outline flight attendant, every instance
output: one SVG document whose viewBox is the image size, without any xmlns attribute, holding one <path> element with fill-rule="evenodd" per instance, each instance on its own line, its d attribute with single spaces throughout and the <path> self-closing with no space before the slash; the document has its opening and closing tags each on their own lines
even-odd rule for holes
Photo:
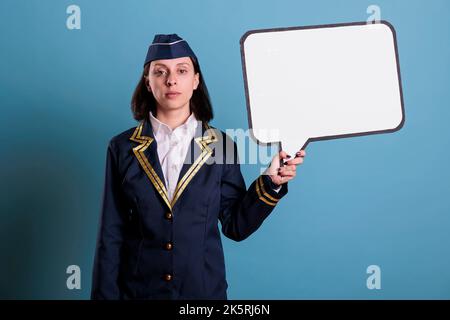
<svg viewBox="0 0 450 320">
<path fill-rule="evenodd" d="M 139 125 L 117 135 L 110 140 L 107 150 L 105 183 L 94 264 L 91 299 L 227 299 L 227 285 L 223 250 L 218 222 L 224 235 L 236 241 L 244 240 L 255 232 L 288 191 L 287 182 L 296 177 L 296 166 L 302 163 L 305 152 L 300 150 L 293 158 L 281 150 L 272 160 L 265 173 L 257 177 L 247 189 L 240 168 L 236 143 L 223 132 L 209 125 L 213 112 L 206 85 L 196 56 L 186 41 L 175 34 L 160 34 L 155 36 L 147 52 L 142 75 L 132 98 L 132 112 Z"/>
</svg>

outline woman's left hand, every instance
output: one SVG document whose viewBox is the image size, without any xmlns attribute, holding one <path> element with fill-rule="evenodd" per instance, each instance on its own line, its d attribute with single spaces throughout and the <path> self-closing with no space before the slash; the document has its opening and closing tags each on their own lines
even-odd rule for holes
<svg viewBox="0 0 450 320">
<path fill-rule="evenodd" d="M 304 160 L 304 157 L 306 154 L 305 150 L 301 150 L 297 152 L 294 158 L 290 157 L 285 151 L 281 150 L 278 154 L 274 156 L 270 165 L 266 172 L 269 176 L 274 184 L 279 185 L 286 183 L 291 180 L 296 176 L 296 169 L 297 165 L 302 164 Z M 284 166 L 280 168 L 280 159 L 291 159 L 285 162 L 284 161 Z"/>
</svg>

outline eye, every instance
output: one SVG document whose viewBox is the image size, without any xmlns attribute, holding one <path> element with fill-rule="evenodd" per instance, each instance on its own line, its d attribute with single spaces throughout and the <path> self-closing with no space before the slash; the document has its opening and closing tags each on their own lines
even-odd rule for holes
<svg viewBox="0 0 450 320">
<path fill-rule="evenodd" d="M 189 71 L 185 69 L 180 69 L 179 72 L 183 74 L 187 73 Z"/>
<path fill-rule="evenodd" d="M 164 73 L 165 73 L 165 71 L 160 69 L 161 70 L 157 70 L 152 73 L 156 75 L 158 76 Z"/>
</svg>

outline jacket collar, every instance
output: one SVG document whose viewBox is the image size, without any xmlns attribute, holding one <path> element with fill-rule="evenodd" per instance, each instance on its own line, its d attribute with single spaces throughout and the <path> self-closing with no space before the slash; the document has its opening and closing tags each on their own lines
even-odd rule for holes
<svg viewBox="0 0 450 320">
<path fill-rule="evenodd" d="M 171 133 L 175 134 L 179 139 L 182 134 L 180 130 L 176 130 L 172 129 L 166 124 L 162 122 L 153 115 L 152 112 L 149 112 L 149 118 L 153 131 L 154 137 L 158 141 L 160 141 L 162 137 Z M 196 118 L 194 113 L 192 112 L 185 122 L 179 127 L 181 127 L 188 131 L 191 136 L 195 134 L 196 129 L 198 126 L 198 122 Z"/>
<path fill-rule="evenodd" d="M 130 140 L 139 144 L 132 148 L 134 154 L 153 186 L 169 209 L 172 211 L 175 204 L 192 179 L 211 155 L 213 154 L 213 150 L 209 146 L 209 144 L 218 141 L 217 132 L 206 123 L 199 122 L 194 137 L 191 141 L 189 149 L 178 179 L 178 182 L 172 200 L 169 200 L 167 189 L 165 184 L 161 166 L 157 152 L 157 144 L 148 115 L 147 118 L 141 121 L 134 131 Z"/>
</svg>

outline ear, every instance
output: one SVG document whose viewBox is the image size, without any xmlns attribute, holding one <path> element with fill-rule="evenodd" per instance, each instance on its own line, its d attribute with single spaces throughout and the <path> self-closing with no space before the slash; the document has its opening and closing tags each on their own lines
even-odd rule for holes
<svg viewBox="0 0 450 320">
<path fill-rule="evenodd" d="M 192 89 L 196 90 L 199 84 L 199 73 L 196 73 L 194 76 L 194 88 Z"/>
<path fill-rule="evenodd" d="M 148 77 L 144 76 L 144 78 L 145 86 L 146 86 L 148 91 L 151 92 L 151 88 Z"/>
</svg>

